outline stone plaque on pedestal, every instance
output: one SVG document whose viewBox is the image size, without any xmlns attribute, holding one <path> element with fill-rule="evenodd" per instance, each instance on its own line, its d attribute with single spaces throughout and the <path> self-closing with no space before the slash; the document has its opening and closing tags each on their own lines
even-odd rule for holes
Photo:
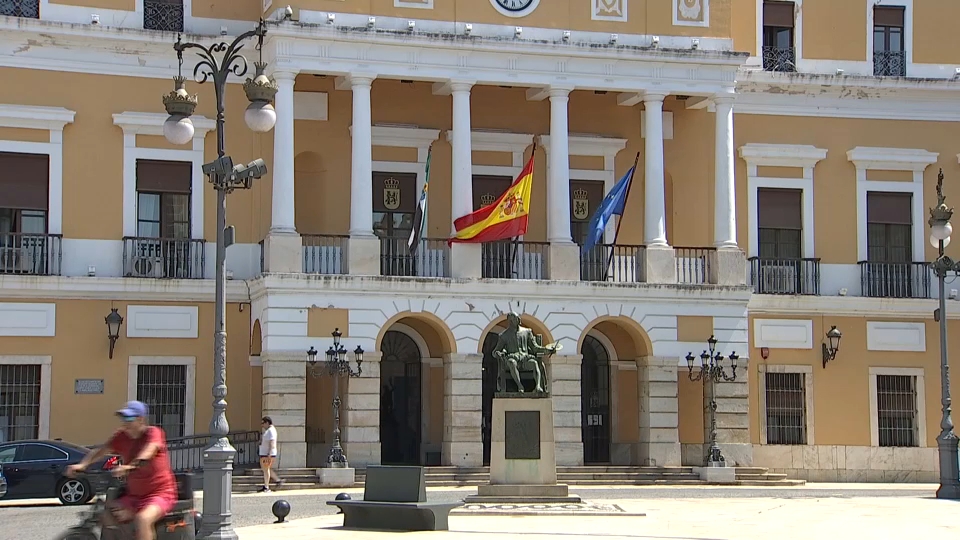
<svg viewBox="0 0 960 540">
<path fill-rule="evenodd" d="M 518 459 L 528 459 L 537 460 L 541 459 L 540 432 L 540 411 L 505 411 L 505 459 L 509 460 Z"/>
</svg>

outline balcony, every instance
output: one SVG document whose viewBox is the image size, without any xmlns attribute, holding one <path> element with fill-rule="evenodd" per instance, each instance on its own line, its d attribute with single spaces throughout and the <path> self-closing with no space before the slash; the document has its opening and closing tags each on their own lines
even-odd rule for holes
<svg viewBox="0 0 960 540">
<path fill-rule="evenodd" d="M 793 258 L 781 258 L 753 257 L 749 259 L 751 281 L 755 294 L 800 295 L 820 295 L 820 258 L 797 259 Z"/>
<path fill-rule="evenodd" d="M 903 51 L 874 51 L 874 76 L 901 77 L 906 76 L 906 53 Z"/>
<path fill-rule="evenodd" d="M 711 265 L 711 259 L 716 248 L 682 247 L 675 247 L 676 266 L 677 276 L 677 283 L 684 284 L 704 285 L 709 284 L 712 272 Z"/>
<path fill-rule="evenodd" d="M 386 276 L 425 277 L 441 278 L 450 277 L 449 266 L 449 248 L 445 239 L 424 239 L 420 241 L 416 254 L 410 254 L 408 246 L 409 237 L 381 237 L 381 275 Z"/>
<path fill-rule="evenodd" d="M 538 280 L 547 278 L 546 255 L 549 246 L 547 242 L 511 241 L 501 241 L 482 244 L 482 278 L 518 279 L 531 279 Z"/>
<path fill-rule="evenodd" d="M 763 68 L 765 71 L 786 72 L 797 72 L 795 50 L 793 47 L 785 48 L 770 46 L 763 46 L 762 51 L 762 56 Z"/>
<path fill-rule="evenodd" d="M 345 258 L 348 235 L 302 235 L 303 255 L 303 272 L 309 274 L 346 274 Z M 263 263 L 261 258 L 261 270 L 263 270 Z"/>
<path fill-rule="evenodd" d="M 60 276 L 62 258 L 61 245 L 62 235 L 11 233 L 0 233 L 0 274 L 28 275 L 41 276 Z"/>
<path fill-rule="evenodd" d="M 858 263 L 861 271 L 861 278 L 862 296 L 877 298 L 909 298 L 926 299 L 931 297 L 931 280 L 929 263 L 922 262 L 898 263 L 862 261 Z"/>
<path fill-rule="evenodd" d="M 40 0 L 0 0 L 0 15 L 14 17 L 39 19 L 39 8 Z"/>
<path fill-rule="evenodd" d="M 176 32 L 182 32 L 184 28 L 184 9 L 182 0 L 143 0 L 143 28 L 149 30 Z"/>
<path fill-rule="evenodd" d="M 588 250 L 581 247 L 581 281 L 628 283 L 638 283 L 643 281 L 643 264 L 644 246 L 638 245 L 623 245 L 599 244 Z"/>
<path fill-rule="evenodd" d="M 136 237 L 123 237 L 123 275 L 127 277 L 168 279 L 204 279 L 205 261 L 204 240 Z"/>
</svg>

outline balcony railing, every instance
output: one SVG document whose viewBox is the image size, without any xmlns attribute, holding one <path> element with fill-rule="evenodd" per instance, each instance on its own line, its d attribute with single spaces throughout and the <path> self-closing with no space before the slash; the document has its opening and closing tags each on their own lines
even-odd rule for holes
<svg viewBox="0 0 960 540">
<path fill-rule="evenodd" d="M 172 279 L 203 279 L 205 272 L 205 241 L 201 239 L 186 239 L 131 237 L 124 237 L 123 257 L 124 275 L 128 277 Z"/>
<path fill-rule="evenodd" d="M 167 439 L 167 450 L 171 467 L 174 472 L 180 473 L 201 471 L 203 467 L 203 454 L 205 449 L 210 446 L 211 435 L 196 434 L 191 436 Z M 239 432 L 232 432 L 227 435 L 231 444 L 237 451 L 233 464 L 234 468 L 247 468 L 257 464 L 259 444 L 261 433 L 257 431 L 243 431 Z"/>
<path fill-rule="evenodd" d="M 433 277 L 440 278 L 449 276 L 449 250 L 445 239 L 422 239 L 418 246 L 416 254 L 410 254 L 408 247 L 409 237 L 381 237 L 381 276 Z"/>
<path fill-rule="evenodd" d="M 345 274 L 345 263 L 348 235 L 302 235 L 303 255 L 303 272 L 310 274 Z"/>
<path fill-rule="evenodd" d="M 906 55 L 904 51 L 874 51 L 874 76 L 881 76 L 904 77 L 906 74 Z"/>
<path fill-rule="evenodd" d="M 39 19 L 39 8 L 40 0 L 0 0 L 0 15 L 7 16 L 25 18 L 32 18 Z"/>
<path fill-rule="evenodd" d="M 482 244 L 482 278 L 524 279 L 545 279 L 547 274 L 546 269 L 546 254 L 549 244 L 545 242 L 513 241 L 500 241 Z"/>
<path fill-rule="evenodd" d="M 711 256 L 716 248 L 682 247 L 674 247 L 675 252 L 677 276 L 677 282 L 681 284 L 695 284 L 700 285 L 709 283 L 711 273 Z"/>
<path fill-rule="evenodd" d="M 640 283 L 643 279 L 643 267 L 644 245 L 621 245 L 599 244 L 588 250 L 581 247 L 581 280 L 598 282 L 607 281 L 622 283 Z"/>
<path fill-rule="evenodd" d="M 786 72 L 797 72 L 795 50 L 793 47 L 787 48 L 783 48 L 771 46 L 763 46 L 762 51 L 763 70 L 767 71 Z"/>
<path fill-rule="evenodd" d="M 0 233 L 0 274 L 41 275 L 60 275 L 62 258 L 61 245 L 61 235 L 10 233 Z"/>
<path fill-rule="evenodd" d="M 182 32 L 184 27 L 184 9 L 182 0 L 143 0 L 144 29 L 153 30 L 175 32 Z"/>
<path fill-rule="evenodd" d="M 751 274 L 751 280 L 756 294 L 813 295 L 820 295 L 820 258 L 795 259 L 791 258 L 777 258 L 753 257 L 749 259 Z"/>
<path fill-rule="evenodd" d="M 859 265 L 861 270 L 861 278 L 862 296 L 867 297 L 892 298 L 930 298 L 931 288 L 931 283 L 929 263 L 921 262 L 898 263 L 861 261 Z"/>
</svg>

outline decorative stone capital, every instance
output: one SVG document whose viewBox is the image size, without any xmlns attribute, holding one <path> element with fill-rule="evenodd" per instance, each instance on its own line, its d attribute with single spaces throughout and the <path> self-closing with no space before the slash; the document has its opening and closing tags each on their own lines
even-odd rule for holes
<svg viewBox="0 0 960 540">
<path fill-rule="evenodd" d="M 648 91 L 643 94 L 642 99 L 645 104 L 652 104 L 657 103 L 662 104 L 668 94 L 660 92 Z"/>
<path fill-rule="evenodd" d="M 716 106 L 729 106 L 733 104 L 735 100 L 735 94 L 718 94 L 713 97 L 713 100 Z"/>
</svg>

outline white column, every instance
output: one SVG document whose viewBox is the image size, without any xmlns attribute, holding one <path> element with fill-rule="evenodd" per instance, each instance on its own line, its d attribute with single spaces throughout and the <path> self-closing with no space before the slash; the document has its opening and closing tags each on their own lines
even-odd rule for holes
<svg viewBox="0 0 960 540">
<path fill-rule="evenodd" d="M 372 131 L 371 108 L 371 87 L 374 76 L 366 75 L 351 75 L 349 79 L 353 97 L 351 134 L 352 138 L 352 154 L 350 218 L 349 234 L 353 237 L 373 237 L 372 194 Z"/>
<path fill-rule="evenodd" d="M 473 211 L 472 164 L 471 131 L 471 113 L 470 94 L 472 86 L 471 82 L 454 81 L 450 83 L 453 102 L 453 112 L 452 125 L 453 129 L 452 152 L 452 219 L 456 219 Z M 451 221 L 451 233 L 456 232 Z"/>
<path fill-rule="evenodd" d="M 289 234 L 296 233 L 295 224 L 295 182 L 294 161 L 295 157 L 294 136 L 294 87 L 296 72 L 278 71 L 272 75 L 280 88 L 275 98 L 277 118 L 274 131 L 273 187 L 272 196 L 271 233 Z"/>
<path fill-rule="evenodd" d="M 715 157 L 716 161 L 715 192 L 715 246 L 719 248 L 737 248 L 735 175 L 734 170 L 733 105 L 734 96 L 724 95 L 714 97 L 716 116 L 716 140 Z"/>
<path fill-rule="evenodd" d="M 570 214 L 569 146 L 568 123 L 568 107 L 570 88 L 551 87 L 549 91 L 551 110 L 549 152 L 549 174 L 547 188 L 548 203 L 550 210 L 548 214 L 548 239 L 550 243 L 571 243 Z"/>
<path fill-rule="evenodd" d="M 665 223 L 664 163 L 663 137 L 663 106 L 664 94 L 647 93 L 643 97 L 645 112 L 645 124 L 644 128 L 645 146 L 645 165 L 644 184 L 645 188 L 644 211 L 644 242 L 646 246 L 667 246 Z"/>
</svg>

